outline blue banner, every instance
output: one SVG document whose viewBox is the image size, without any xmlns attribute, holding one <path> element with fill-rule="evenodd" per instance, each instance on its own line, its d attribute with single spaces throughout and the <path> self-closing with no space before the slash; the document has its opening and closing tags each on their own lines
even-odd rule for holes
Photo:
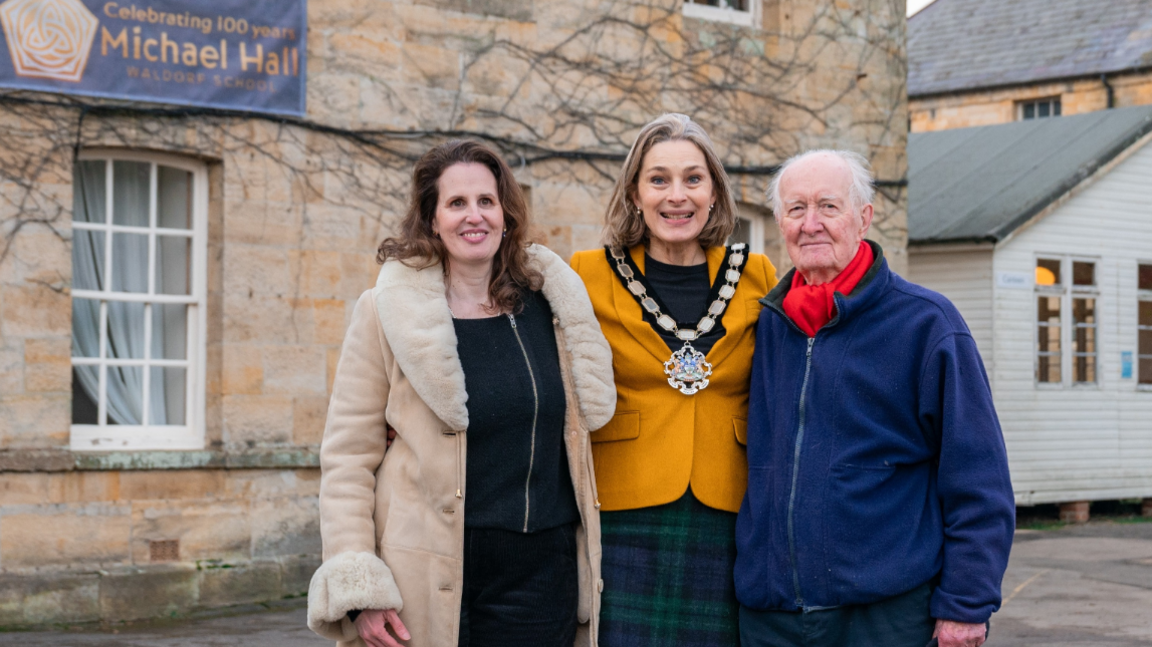
<svg viewBox="0 0 1152 647">
<path fill-rule="evenodd" d="M 0 87 L 301 116 L 305 111 L 306 28 L 307 18 L 305 0 L 35 0 L 3 0 L 0 10 L 4 44 L 0 49 Z"/>
</svg>

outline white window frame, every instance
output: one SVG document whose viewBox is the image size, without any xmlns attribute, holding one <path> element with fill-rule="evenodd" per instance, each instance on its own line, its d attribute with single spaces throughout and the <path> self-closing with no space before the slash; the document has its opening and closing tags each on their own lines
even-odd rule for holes
<svg viewBox="0 0 1152 647">
<path fill-rule="evenodd" d="M 1036 254 L 1033 260 L 1032 270 L 1033 274 L 1040 260 L 1060 261 L 1062 282 L 1057 286 L 1035 286 L 1032 302 L 1032 317 L 1033 343 L 1032 347 L 1034 384 L 1037 389 L 1100 389 L 1102 384 L 1101 365 L 1101 335 L 1103 328 L 1101 322 L 1101 292 L 1099 286 L 1100 273 L 1102 266 L 1100 258 L 1051 254 Z M 1038 300 L 1039 296 L 1056 296 L 1060 298 L 1060 360 L 1061 382 L 1040 382 L 1039 377 L 1039 343 Z M 1091 298 L 1095 300 L 1095 320 L 1094 382 L 1075 382 L 1074 375 L 1075 352 L 1073 346 L 1076 324 L 1073 318 L 1073 302 L 1074 298 Z M 1094 284 L 1090 286 L 1074 286 L 1072 270 L 1074 262 L 1085 262 L 1094 264 Z"/>
<path fill-rule="evenodd" d="M 1135 358 L 1135 365 L 1133 368 L 1137 389 L 1141 391 L 1152 391 L 1152 384 L 1148 383 L 1141 383 L 1140 364 L 1141 355 L 1139 345 L 1139 331 L 1148 328 L 1140 325 L 1139 316 L 1139 306 L 1141 302 L 1152 302 L 1152 290 L 1140 290 L 1138 281 L 1137 284 L 1137 301 L 1136 324 L 1137 335 L 1135 351 L 1132 356 Z M 1141 260 L 1137 262 L 1137 274 L 1140 266 L 1152 266 L 1152 260 Z"/>
<path fill-rule="evenodd" d="M 1063 116 L 1062 96 L 1050 96 L 1046 97 L 1026 100 L 1017 102 L 1016 112 L 1017 116 L 1017 121 L 1031 121 Z M 1031 118 L 1025 118 L 1024 114 L 1026 105 L 1033 105 L 1038 107 L 1041 103 L 1051 103 L 1053 108 L 1058 104 L 1060 107 L 1060 114 L 1050 114 L 1046 117 L 1035 116 Z"/>
<path fill-rule="evenodd" d="M 718 7 L 705 4 L 697 4 L 686 0 L 683 4 L 683 16 L 691 18 L 721 22 L 747 27 L 754 27 L 760 25 L 760 0 L 745 0 L 749 6 L 749 10 L 740 10 L 727 7 Z"/>
<path fill-rule="evenodd" d="M 73 229 L 104 231 L 106 258 L 112 262 L 112 232 L 135 233 L 150 233 L 150 248 L 156 245 L 156 231 L 177 235 L 183 235 L 156 227 L 157 197 L 157 164 L 187 171 L 192 174 L 190 292 L 188 296 L 113 292 L 106 282 L 104 291 L 72 289 L 72 297 L 101 300 L 101 327 L 105 326 L 107 301 L 127 301 L 151 304 L 186 304 L 189 309 L 185 360 L 148 360 L 116 361 L 146 366 L 186 366 L 185 425 L 147 425 L 147 397 L 142 425 L 108 425 L 104 414 L 106 379 L 101 380 L 101 394 L 96 403 L 100 412 L 97 425 L 71 424 L 70 448 L 75 451 L 148 450 L 203 450 L 205 440 L 206 342 L 208 179 L 207 165 L 197 160 L 159 153 L 127 150 L 88 149 L 80 152 L 78 161 L 105 161 L 109 166 L 116 161 L 151 163 L 150 172 L 149 228 L 145 229 L 113 224 L 113 175 L 105 172 L 107 223 L 72 222 Z M 72 358 L 72 365 L 98 365 L 103 373 L 109 363 L 101 343 L 101 358 Z M 155 256 L 154 250 L 149 256 L 149 277 L 153 281 Z M 144 375 L 146 394 L 151 371 L 145 368 Z M 145 315 L 146 330 L 150 330 L 152 318 Z"/>
</svg>

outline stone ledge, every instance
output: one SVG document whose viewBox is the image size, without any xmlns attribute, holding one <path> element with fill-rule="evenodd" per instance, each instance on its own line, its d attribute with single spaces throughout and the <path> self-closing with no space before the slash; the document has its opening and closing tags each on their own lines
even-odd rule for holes
<svg viewBox="0 0 1152 647">
<path fill-rule="evenodd" d="M 226 564 L 213 562 L 160 564 L 85 572 L 65 571 L 0 574 L 0 630 L 19 629 L 52 625 L 101 622 L 105 623 L 165 617 L 170 618 L 238 605 L 266 604 L 287 598 L 298 598 L 306 593 L 311 575 L 320 564 L 319 555 L 298 555 L 269 560 L 256 560 Z"/>
<path fill-rule="evenodd" d="M 194 469 L 283 469 L 319 467 L 319 452 L 313 449 L 253 450 L 239 452 L 216 450 L 190 451 L 156 451 L 76 452 L 68 450 L 16 450 L 0 451 L 0 472 L 58 472 L 81 471 Z"/>
</svg>

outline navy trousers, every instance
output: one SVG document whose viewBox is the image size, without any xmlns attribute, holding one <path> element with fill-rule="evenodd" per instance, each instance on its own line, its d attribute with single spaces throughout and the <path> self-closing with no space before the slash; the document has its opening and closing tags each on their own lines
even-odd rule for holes
<svg viewBox="0 0 1152 647">
<path fill-rule="evenodd" d="M 460 616 L 459 647 L 572 647 L 577 627 L 578 581 L 576 545 L 574 523 L 529 534 L 495 529 L 465 528 L 464 578 L 463 595 Z"/>
<path fill-rule="evenodd" d="M 929 603 L 933 589 L 932 584 L 926 584 L 909 592 L 874 603 L 800 612 L 774 611 L 757 611 L 741 606 L 739 621 L 742 647 L 923 647 L 931 643 L 936 621 L 930 616 Z"/>
</svg>

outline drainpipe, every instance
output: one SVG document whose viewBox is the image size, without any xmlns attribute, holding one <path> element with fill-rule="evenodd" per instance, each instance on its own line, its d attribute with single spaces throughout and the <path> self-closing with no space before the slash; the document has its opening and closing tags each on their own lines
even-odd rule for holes
<svg viewBox="0 0 1152 647">
<path fill-rule="evenodd" d="M 1107 108 L 1110 109 L 1114 108 L 1115 104 L 1115 96 L 1114 87 L 1109 82 L 1106 74 L 1101 74 L 1100 80 L 1107 92 Z"/>
</svg>

